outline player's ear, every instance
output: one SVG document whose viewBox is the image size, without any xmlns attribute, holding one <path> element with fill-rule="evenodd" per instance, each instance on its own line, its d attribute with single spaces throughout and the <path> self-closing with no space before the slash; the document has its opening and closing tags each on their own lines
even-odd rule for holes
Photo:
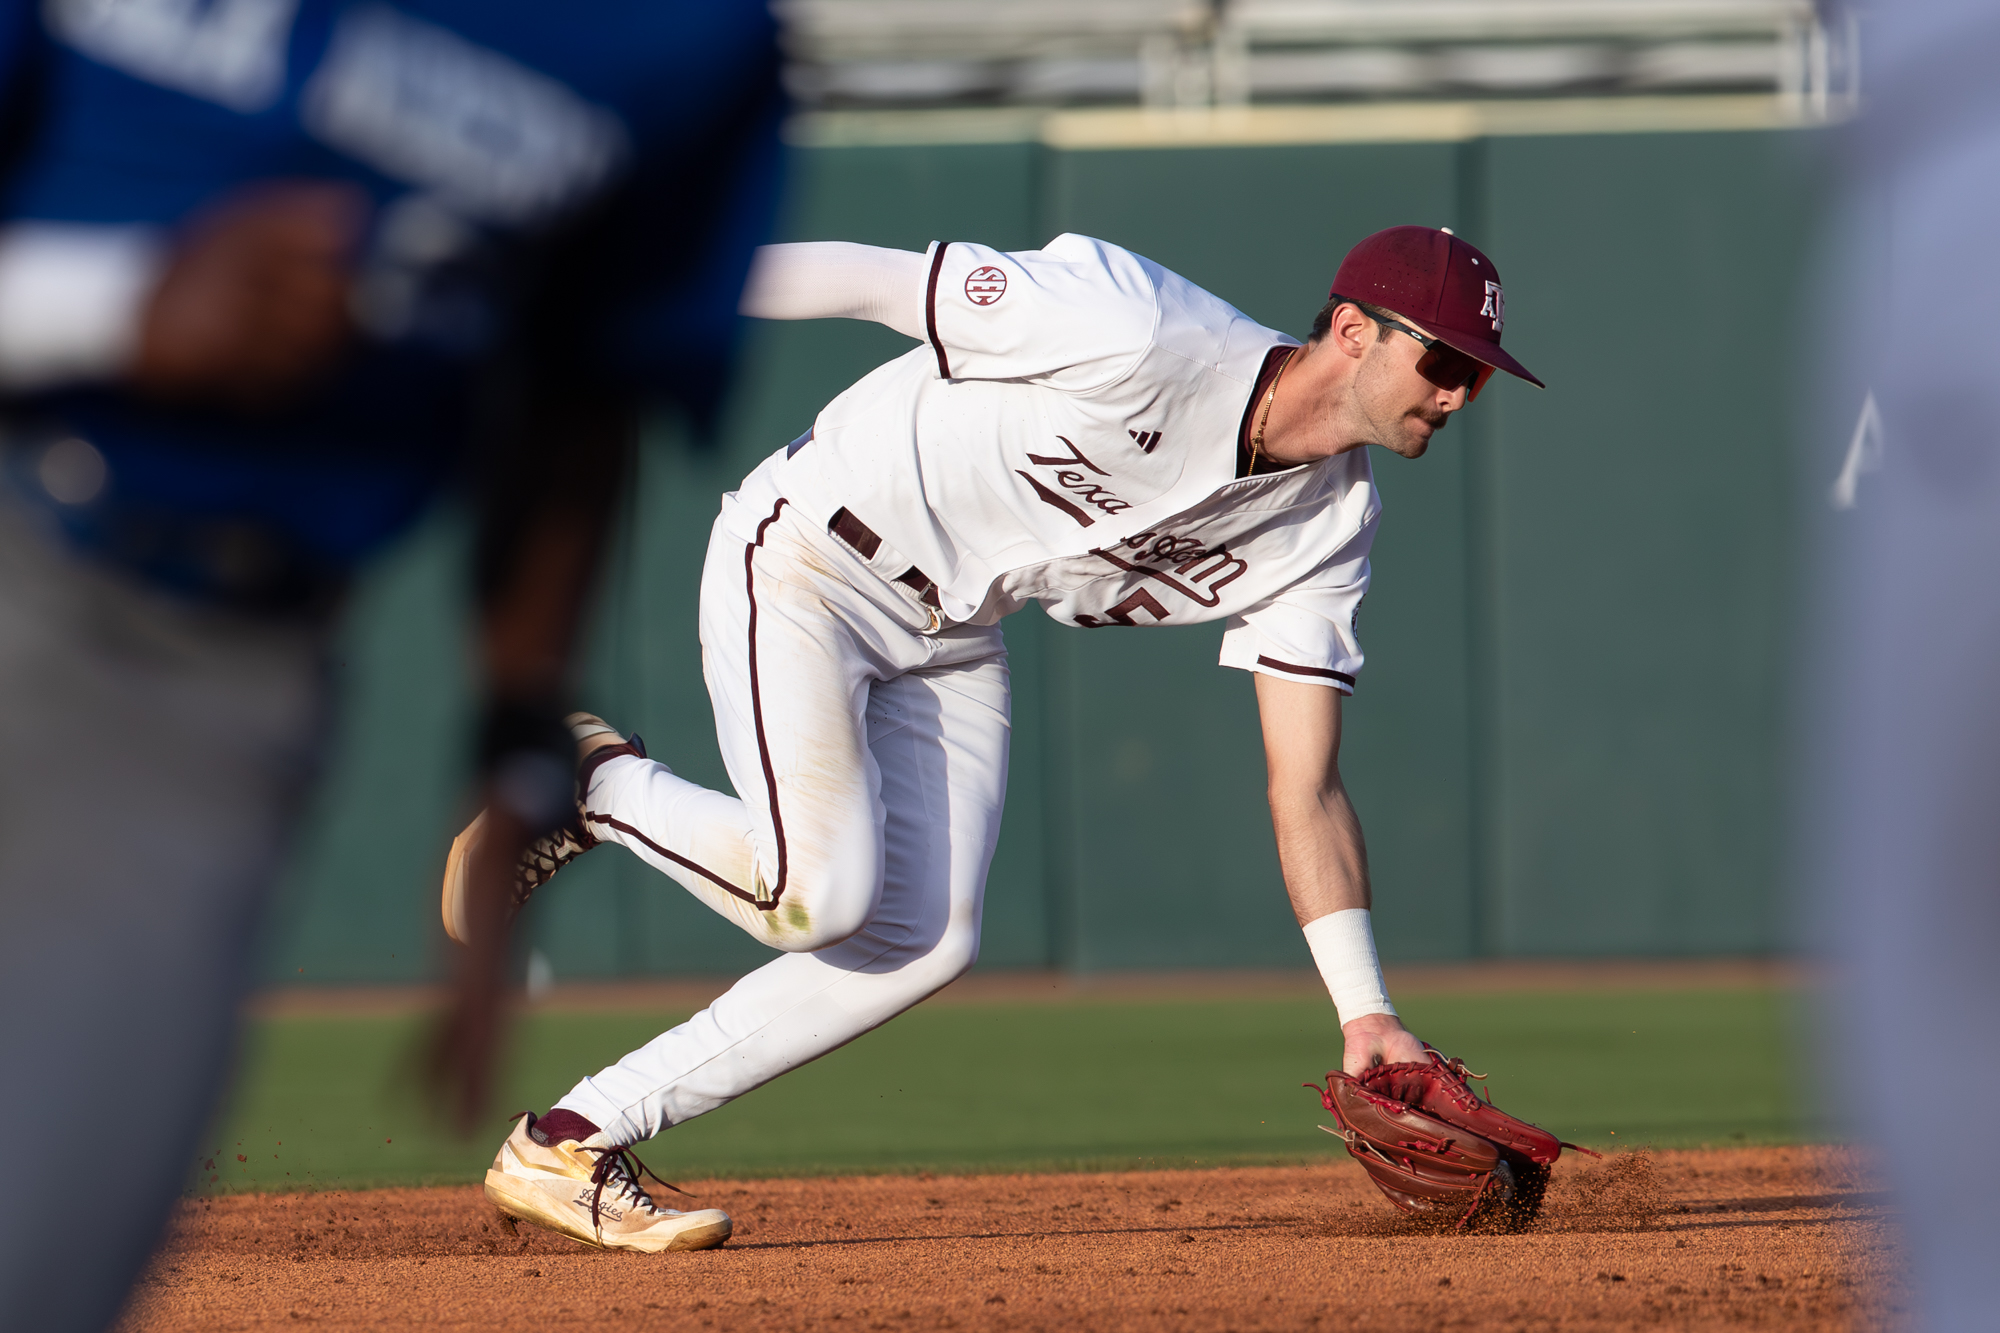
<svg viewBox="0 0 2000 1333">
<path fill-rule="evenodd" d="M 1344 302 L 1333 311 L 1326 338 L 1346 355 L 1358 359 L 1376 342 L 1379 330 L 1374 321 L 1356 305 Z"/>
</svg>

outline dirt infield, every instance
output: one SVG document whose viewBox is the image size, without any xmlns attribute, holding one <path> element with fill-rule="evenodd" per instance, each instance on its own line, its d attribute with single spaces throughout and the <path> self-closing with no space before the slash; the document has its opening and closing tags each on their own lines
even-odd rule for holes
<svg viewBox="0 0 2000 1333">
<path fill-rule="evenodd" d="M 720 1251 L 658 1257 L 597 1253 L 525 1226 L 511 1235 L 476 1187 L 228 1197 L 185 1204 L 170 1241 L 137 1292 L 121 1331 L 435 1327 L 539 1331 L 574 1327 L 697 1330 L 1291 1330 L 1776 1328 L 1840 1330 L 1896 1326 L 1904 1302 L 1884 1202 L 1849 1149 L 1767 1148 L 1640 1154 L 1560 1165 L 1544 1219 L 1529 1235 L 1436 1233 L 1395 1215 L 1354 1165 L 1100 1174 L 682 1182 L 738 1219 L 735 1238 Z"/>
</svg>

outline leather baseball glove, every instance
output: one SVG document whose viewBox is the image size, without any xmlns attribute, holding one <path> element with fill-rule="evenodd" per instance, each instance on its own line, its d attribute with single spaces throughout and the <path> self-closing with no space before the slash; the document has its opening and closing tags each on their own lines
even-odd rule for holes
<svg viewBox="0 0 2000 1333">
<path fill-rule="evenodd" d="M 1391 1203 L 1406 1212 L 1456 1219 L 1462 1229 L 1477 1217 L 1492 1218 L 1508 1230 L 1526 1227 L 1538 1214 L 1552 1165 L 1564 1147 L 1598 1156 L 1500 1110 L 1473 1092 L 1467 1080 L 1485 1078 L 1426 1046 L 1429 1061 L 1377 1065 L 1358 1077 L 1330 1071 L 1324 1088 L 1309 1082 L 1340 1127 L 1320 1126 L 1338 1136 Z"/>
</svg>

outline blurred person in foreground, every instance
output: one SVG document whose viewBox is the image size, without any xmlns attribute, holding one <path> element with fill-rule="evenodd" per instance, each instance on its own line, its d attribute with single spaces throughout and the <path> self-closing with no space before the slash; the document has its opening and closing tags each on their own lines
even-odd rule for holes
<svg viewBox="0 0 2000 1333">
<path fill-rule="evenodd" d="M 1815 677 L 1802 776 L 1810 800 L 1804 863 L 1814 919 L 1835 951 L 1833 1064 L 1863 1132 L 1882 1150 L 1900 1208 L 1925 1328 L 1957 1331 L 1994 1327 L 1991 1260 L 2000 1250 L 2000 1164 L 1912 1131 L 1908 1079 L 1948 1074 L 1952 1107 L 2000 1105 L 2000 1063 L 1991 1058 L 2000 1008 L 2000 596 L 2000 382 L 1999 271 L 1992 258 L 2000 197 L 2000 96 L 1990 72 L 2000 60 L 2000 11 L 1976 0 L 1907 0 L 1875 10 L 1868 34 L 1869 104 L 1853 133 L 1843 220 L 1851 233 L 1832 291 L 1836 376 L 1827 400 L 1843 442 L 1870 390 L 1880 409 L 1880 471 L 1867 472 L 1872 421 L 1857 430 L 1821 553 L 1810 656 Z"/>
<path fill-rule="evenodd" d="M 499 865 L 569 809 L 573 768 L 561 710 L 570 644 L 643 399 L 710 409 L 736 325 L 735 302 L 774 190 L 777 99 L 771 21 L 757 3 L 565 6 L 134 0 L 0 6 L 0 88 L 7 114 L 0 196 L 0 848 L 0 1057 L 14 1106 L 36 1126 L 10 1156 L 11 1206 L 0 1223 L 0 1328 L 94 1330 L 112 1319 L 185 1180 L 222 1077 L 259 919 L 326 733 L 326 634 L 351 569 L 412 522 L 453 476 L 467 476 L 482 500 L 477 576 L 487 700 L 479 753 Z M 500 915 L 475 908 L 478 927 L 440 1056 L 463 1117 L 482 1102 L 505 954 Z"/>
</svg>

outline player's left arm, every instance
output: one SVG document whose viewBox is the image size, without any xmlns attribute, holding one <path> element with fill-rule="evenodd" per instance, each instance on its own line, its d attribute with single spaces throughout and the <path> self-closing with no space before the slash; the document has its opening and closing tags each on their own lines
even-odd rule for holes
<svg viewBox="0 0 2000 1333">
<path fill-rule="evenodd" d="M 1376 1064 L 1426 1059 L 1420 1041 L 1402 1025 L 1389 1004 L 1374 949 L 1369 913 L 1372 899 L 1363 833 L 1343 782 L 1338 763 L 1344 695 L 1330 686 L 1290 680 L 1259 672 L 1254 675 L 1267 763 L 1267 790 L 1282 871 L 1297 920 L 1305 930 L 1342 1020 L 1344 1069 L 1352 1075 Z"/>
<path fill-rule="evenodd" d="M 878 322 L 906 336 L 922 340 L 926 337 L 925 298 L 929 259 L 922 253 L 843 242 L 797 242 L 759 246 L 738 307 L 744 316 L 774 320 L 852 318 Z"/>
</svg>

